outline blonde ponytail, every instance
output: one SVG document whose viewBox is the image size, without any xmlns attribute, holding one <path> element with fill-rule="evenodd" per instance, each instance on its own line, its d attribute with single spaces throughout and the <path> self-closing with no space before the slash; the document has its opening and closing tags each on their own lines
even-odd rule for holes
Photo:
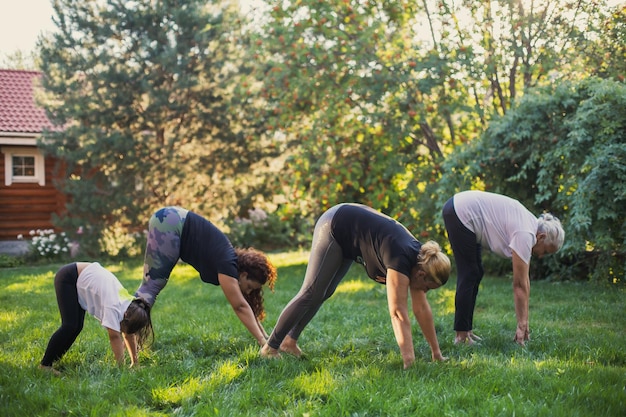
<svg viewBox="0 0 626 417">
<path fill-rule="evenodd" d="M 447 255 L 442 252 L 440 245 L 436 242 L 431 240 L 422 245 L 418 259 L 418 263 L 427 274 L 439 285 L 443 285 L 448 281 L 451 270 L 451 262 Z"/>
</svg>

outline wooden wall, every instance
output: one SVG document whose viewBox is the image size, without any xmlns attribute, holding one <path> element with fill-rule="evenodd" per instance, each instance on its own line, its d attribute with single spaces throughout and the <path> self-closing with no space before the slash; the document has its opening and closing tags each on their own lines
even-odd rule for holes
<svg viewBox="0 0 626 417">
<path fill-rule="evenodd" d="M 52 213 L 60 214 L 64 210 L 65 202 L 64 196 L 53 187 L 53 180 L 54 160 L 50 158 L 45 158 L 45 174 L 46 178 L 45 187 L 35 183 L 14 183 L 9 186 L 5 186 L 5 169 L 4 154 L 0 153 L 0 240 L 16 240 L 18 235 L 23 235 L 25 240 L 30 238 L 29 231 L 39 229 L 49 229 L 53 228 L 51 220 Z"/>
</svg>

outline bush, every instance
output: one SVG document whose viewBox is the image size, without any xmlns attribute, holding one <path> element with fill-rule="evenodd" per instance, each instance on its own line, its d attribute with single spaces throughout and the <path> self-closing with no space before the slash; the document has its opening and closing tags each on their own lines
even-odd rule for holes
<svg viewBox="0 0 626 417">
<path fill-rule="evenodd" d="M 19 266 L 24 265 L 25 261 L 24 257 L 22 256 L 9 255 L 5 254 L 0 254 L 0 268 L 10 268 Z"/>
<path fill-rule="evenodd" d="M 561 218 L 566 234 L 565 246 L 556 256 L 558 263 L 550 261 L 543 262 L 545 276 L 554 279 L 583 279 L 616 283 L 624 280 L 626 252 L 626 126 L 626 86 L 622 83 L 592 78 L 576 83 L 567 82 L 529 92 L 504 116 L 493 121 L 483 136 L 449 158 L 444 169 L 445 174 L 440 184 L 452 194 L 460 189 L 478 188 L 507 195 L 517 199 L 536 215 L 548 210 Z"/>
<path fill-rule="evenodd" d="M 36 258 L 38 257 L 50 261 L 67 260 L 70 256 L 71 243 L 65 232 L 56 233 L 53 229 L 38 229 L 36 230 L 31 230 L 29 234 L 31 237 L 30 245 L 31 249 L 30 254 Z M 21 239 L 23 238 L 20 234 L 17 239 Z"/>
<path fill-rule="evenodd" d="M 103 254 L 115 258 L 124 258 L 141 256 L 144 252 L 146 239 L 144 233 L 138 232 L 131 233 L 126 228 L 119 224 L 114 224 L 103 230 L 99 242 L 100 249 Z"/>
<path fill-rule="evenodd" d="M 279 212 L 268 213 L 261 209 L 253 209 L 248 211 L 248 218 L 236 217 L 233 222 L 226 223 L 228 230 L 227 235 L 231 242 L 234 246 L 243 248 L 252 247 L 262 250 L 275 250 L 295 247 L 303 240 L 294 227 L 292 226 L 293 222 L 281 216 Z"/>
</svg>

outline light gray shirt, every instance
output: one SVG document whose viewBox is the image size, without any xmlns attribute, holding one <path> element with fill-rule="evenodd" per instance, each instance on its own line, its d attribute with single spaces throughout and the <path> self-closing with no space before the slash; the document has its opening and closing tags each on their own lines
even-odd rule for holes
<svg viewBox="0 0 626 417">
<path fill-rule="evenodd" d="M 478 243 L 488 248 L 493 252 L 502 257 L 511 258 L 513 250 L 526 264 L 530 263 L 533 246 L 537 243 L 536 235 L 538 228 L 538 221 L 537 217 L 516 200 L 506 196 L 482 191 L 465 191 L 455 194 L 454 199 L 454 206 L 456 213 L 463 225 L 476 234 Z"/>
</svg>

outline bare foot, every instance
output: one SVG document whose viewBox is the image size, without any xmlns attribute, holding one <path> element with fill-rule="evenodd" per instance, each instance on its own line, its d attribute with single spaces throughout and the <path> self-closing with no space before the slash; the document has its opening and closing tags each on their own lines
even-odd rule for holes
<svg viewBox="0 0 626 417">
<path fill-rule="evenodd" d="M 278 350 L 272 348 L 266 343 L 260 350 L 259 352 L 260 356 L 267 358 L 280 358 L 280 354 Z"/>
<path fill-rule="evenodd" d="M 41 369 L 47 372 L 49 372 L 53 374 L 55 376 L 60 376 L 62 375 L 61 372 L 55 369 L 51 366 L 45 366 L 40 364 L 39 367 Z"/>
<path fill-rule="evenodd" d="M 280 346 L 280 351 L 284 352 L 297 357 L 301 357 L 302 353 L 302 352 L 298 345 L 297 344 L 297 340 L 289 336 L 286 336 L 286 337 L 283 341 Z"/>
<path fill-rule="evenodd" d="M 467 343 L 468 345 L 472 345 L 482 340 L 482 338 L 476 335 L 471 331 L 457 331 L 456 334 L 454 343 L 456 344 L 463 343 Z"/>
</svg>

